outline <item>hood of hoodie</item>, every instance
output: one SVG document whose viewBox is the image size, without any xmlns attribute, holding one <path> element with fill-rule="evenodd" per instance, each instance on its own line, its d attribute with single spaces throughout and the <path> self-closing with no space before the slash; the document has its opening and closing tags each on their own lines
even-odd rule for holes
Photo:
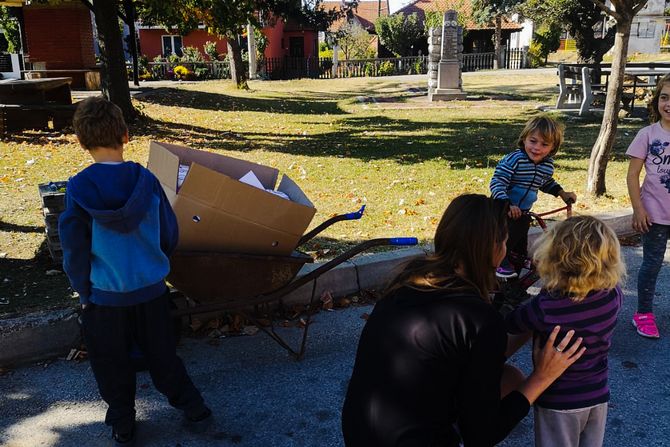
<svg viewBox="0 0 670 447">
<path fill-rule="evenodd" d="M 125 162 L 118 164 L 107 164 L 95 163 L 82 171 L 70 180 L 67 187 L 67 194 L 100 224 L 119 232 L 130 232 L 137 228 L 149 209 L 154 196 L 153 191 L 157 184 L 155 178 L 150 172 L 134 162 Z"/>
</svg>

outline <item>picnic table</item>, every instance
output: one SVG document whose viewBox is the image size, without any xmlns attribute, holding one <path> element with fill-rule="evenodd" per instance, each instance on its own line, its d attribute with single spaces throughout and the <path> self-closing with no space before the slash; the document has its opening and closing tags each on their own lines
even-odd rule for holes
<svg viewBox="0 0 670 447">
<path fill-rule="evenodd" d="M 32 79 L 20 80 L 0 80 L 0 135 L 25 129 L 44 129 L 48 128 L 49 121 L 53 121 L 53 129 L 61 129 L 71 123 L 75 107 L 72 103 L 70 87 L 73 78 L 65 77 L 53 78 Z"/>
<path fill-rule="evenodd" d="M 598 79 L 594 79 L 595 66 L 587 64 L 559 64 L 558 68 L 559 84 L 559 95 L 556 105 L 556 109 L 579 109 L 579 115 L 588 112 L 597 96 L 605 96 L 612 71 L 610 64 L 604 64 L 600 66 L 600 75 Z M 635 93 L 637 88 L 650 88 L 655 86 L 659 76 L 670 73 L 670 64 L 664 63 L 630 63 L 625 67 L 624 75 L 622 100 L 624 108 L 632 111 L 635 106 Z"/>
</svg>

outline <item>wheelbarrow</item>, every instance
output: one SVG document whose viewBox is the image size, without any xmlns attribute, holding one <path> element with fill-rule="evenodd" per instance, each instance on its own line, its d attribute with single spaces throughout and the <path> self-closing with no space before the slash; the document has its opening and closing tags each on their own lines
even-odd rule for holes
<svg viewBox="0 0 670 447">
<path fill-rule="evenodd" d="M 221 311 L 228 311 L 240 314 L 268 335 L 298 360 L 304 356 L 310 319 L 310 310 L 314 303 L 316 290 L 317 278 L 343 262 L 364 251 L 377 246 L 409 246 L 418 244 L 417 238 L 404 238 L 380 238 L 368 240 L 357 245 L 308 273 L 298 278 L 296 276 L 305 263 L 314 262 L 312 257 L 295 249 L 290 256 L 253 255 L 234 253 L 203 251 L 176 251 L 171 257 L 171 271 L 167 279 L 173 287 L 180 291 L 196 305 L 173 311 L 174 317 Z M 293 291 L 313 281 L 306 319 L 303 326 L 302 338 L 298 347 L 294 349 L 277 333 L 273 323 L 267 329 L 249 310 L 260 305 L 276 303 L 281 305 L 282 299 Z M 304 244 L 325 229 L 339 221 L 360 219 L 364 213 L 365 205 L 360 210 L 350 213 L 334 216 L 307 233 L 299 240 L 298 247 Z"/>
</svg>

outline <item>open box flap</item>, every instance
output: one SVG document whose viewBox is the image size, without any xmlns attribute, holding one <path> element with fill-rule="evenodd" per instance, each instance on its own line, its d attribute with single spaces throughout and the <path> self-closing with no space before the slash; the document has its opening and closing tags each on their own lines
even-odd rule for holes
<svg viewBox="0 0 670 447">
<path fill-rule="evenodd" d="M 266 189 L 274 189 L 278 178 L 278 170 L 273 168 L 247 161 L 238 159 L 215 153 L 200 150 L 196 150 L 183 146 L 160 142 L 152 142 L 150 145 L 158 147 L 170 152 L 178 157 L 182 164 L 189 164 L 196 163 L 237 180 L 242 177 L 250 171 L 253 171 L 256 176 Z"/>
<path fill-rule="evenodd" d="M 160 144 L 155 142 L 151 142 L 149 156 L 147 165 L 151 171 L 165 187 L 166 191 L 176 192 L 178 170 L 179 164 L 179 155 L 167 150 Z"/>
<path fill-rule="evenodd" d="M 286 175 L 283 176 L 277 190 L 283 192 L 288 195 L 292 202 L 298 203 L 311 208 L 314 208 L 314 206 L 304 193 L 298 186 L 295 182 Z"/>
</svg>

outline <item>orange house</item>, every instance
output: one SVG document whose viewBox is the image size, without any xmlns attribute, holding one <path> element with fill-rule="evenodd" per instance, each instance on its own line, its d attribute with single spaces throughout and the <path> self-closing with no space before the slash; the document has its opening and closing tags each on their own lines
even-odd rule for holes
<svg viewBox="0 0 670 447">
<path fill-rule="evenodd" d="M 218 54 L 223 55 L 227 53 L 226 39 L 208 33 L 204 26 L 183 36 L 174 31 L 168 31 L 161 27 L 138 25 L 140 53 L 151 59 L 171 54 L 181 56 L 183 47 L 194 47 L 204 54 L 204 44 L 208 41 L 216 41 Z M 286 56 L 297 57 L 314 57 L 318 55 L 317 30 L 309 29 L 298 23 L 291 20 L 285 21 L 278 18 L 273 26 L 261 29 L 268 41 L 264 54 L 266 58 L 282 58 Z M 242 45 L 246 48 L 246 38 Z"/>
</svg>

